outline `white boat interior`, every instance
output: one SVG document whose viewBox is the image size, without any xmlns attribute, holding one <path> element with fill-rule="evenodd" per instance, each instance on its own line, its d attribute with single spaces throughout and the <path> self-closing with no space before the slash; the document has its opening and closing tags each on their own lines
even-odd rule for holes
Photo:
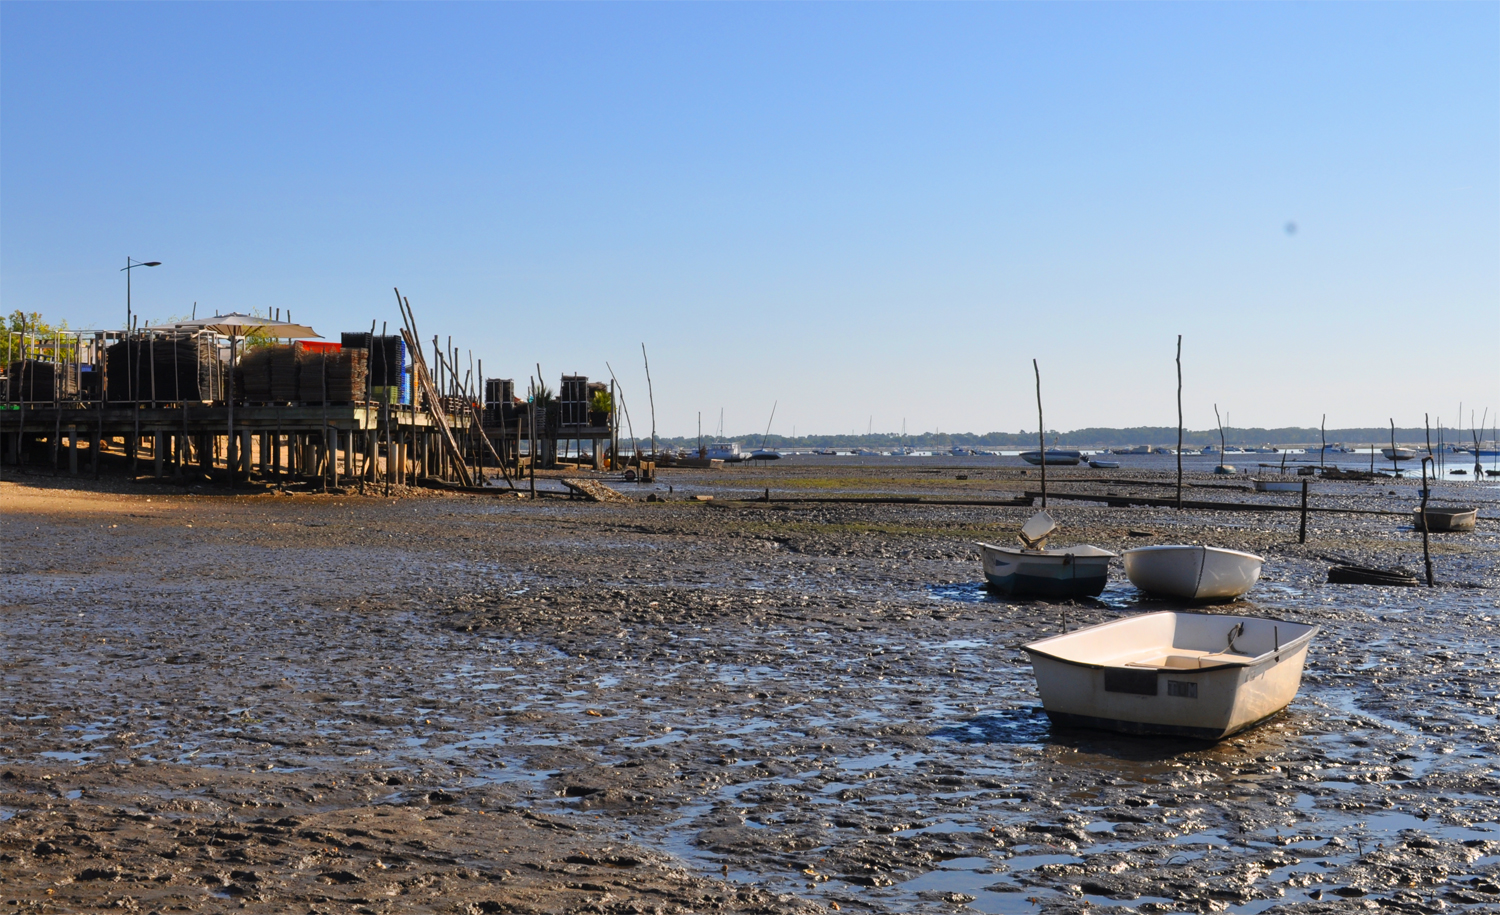
<svg viewBox="0 0 1500 915">
<path fill-rule="evenodd" d="M 1305 635 L 1309 640 L 1318 626 L 1285 621 L 1239 616 L 1162 611 L 1114 621 L 1032 643 L 1026 649 L 1077 664 L 1168 670 L 1192 670 L 1253 665 L 1299 644 Z"/>
<path fill-rule="evenodd" d="M 1055 723 L 1137 733 L 1166 734 L 1216 740 L 1268 718 L 1287 706 L 1298 691 L 1308 646 L 1318 626 L 1265 618 L 1165 611 L 1119 619 L 1025 645 L 1030 655 L 1044 709 Z"/>
</svg>

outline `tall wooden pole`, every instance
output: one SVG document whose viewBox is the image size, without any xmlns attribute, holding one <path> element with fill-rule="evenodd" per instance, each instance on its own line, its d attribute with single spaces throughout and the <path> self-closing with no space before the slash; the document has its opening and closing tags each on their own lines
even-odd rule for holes
<svg viewBox="0 0 1500 915">
<path fill-rule="evenodd" d="M 1429 457 L 1433 456 L 1431 441 L 1430 421 L 1428 417 L 1428 414 L 1424 413 L 1424 424 L 1428 456 Z M 1424 495 L 1428 487 L 1426 471 L 1424 462 L 1423 473 L 1423 483 Z"/>
<path fill-rule="evenodd" d="M 1423 541 L 1424 560 L 1427 584 L 1429 588 L 1434 587 L 1434 578 L 1429 546 L 1429 529 L 1426 511 L 1428 500 L 1427 465 L 1432 459 L 1425 456 L 1422 461 L 1423 485 L 1421 503 L 1421 517 Z"/>
<path fill-rule="evenodd" d="M 1045 439 L 1045 425 L 1043 415 L 1039 368 L 1037 360 L 1033 358 L 1033 363 L 1036 381 L 1038 412 L 1041 479 L 1041 490 L 1042 508 L 1047 508 L 1046 458 Z"/>
<path fill-rule="evenodd" d="M 1390 420 L 1391 434 L 1391 441 L 1393 472 L 1393 477 L 1399 477 L 1399 463 L 1397 459 L 1394 421 L 1392 417 Z"/>
<path fill-rule="evenodd" d="M 1322 450 L 1320 450 L 1320 472 L 1324 467 L 1324 456 L 1326 453 L 1326 412 L 1322 417 L 1320 424 L 1320 438 L 1322 445 Z"/>
<path fill-rule="evenodd" d="M 1181 351 L 1182 341 L 1182 335 L 1178 334 L 1176 362 L 1178 386 L 1177 391 L 1178 423 L 1177 458 L 1176 456 L 1177 472 L 1176 507 L 1180 511 L 1182 507 L 1183 470 L 1182 463 L 1183 435 L 1182 382 Z"/>
<path fill-rule="evenodd" d="M 648 396 L 651 413 L 651 448 L 653 467 L 657 459 L 656 450 L 656 431 L 654 409 L 654 392 L 652 385 L 645 345 L 642 342 L 643 361 L 648 382 Z"/>
</svg>

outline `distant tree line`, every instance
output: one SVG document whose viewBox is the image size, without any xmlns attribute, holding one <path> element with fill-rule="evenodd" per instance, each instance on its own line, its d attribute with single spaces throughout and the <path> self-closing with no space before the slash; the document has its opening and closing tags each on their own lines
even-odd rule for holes
<svg viewBox="0 0 1500 915">
<path fill-rule="evenodd" d="M 890 450 L 904 446 L 919 450 L 948 450 L 955 446 L 1007 450 L 1036 448 L 1039 440 L 1036 432 L 996 433 L 927 433 L 903 436 L 890 433 L 787 436 L 773 434 L 763 438 L 767 448 L 824 448 Z M 1175 427 L 1151 426 L 1123 428 L 1087 428 L 1067 432 L 1047 431 L 1047 447 L 1091 449 L 1144 445 L 1176 448 L 1178 434 Z M 1321 440 L 1318 428 L 1296 427 L 1267 428 L 1253 427 L 1226 428 L 1225 439 L 1230 446 L 1251 447 L 1269 444 L 1279 447 L 1317 447 Z M 1390 444 L 1390 427 L 1327 429 L 1326 439 L 1329 444 L 1341 442 L 1351 447 Z M 1206 445 L 1219 446 L 1219 431 L 1215 430 L 1184 430 L 1183 447 L 1199 449 Z M 657 449 L 696 449 L 698 437 L 657 437 Z M 1426 431 L 1419 427 L 1397 427 L 1395 433 L 1398 443 L 1417 443 L 1425 441 Z M 736 442 L 748 449 L 761 447 L 763 436 L 757 432 L 717 440 Z M 1446 442 L 1468 442 L 1467 433 L 1462 439 L 1449 427 L 1443 435 Z M 650 439 L 641 439 L 642 448 L 650 448 Z M 705 444 L 715 439 L 704 436 Z"/>
</svg>

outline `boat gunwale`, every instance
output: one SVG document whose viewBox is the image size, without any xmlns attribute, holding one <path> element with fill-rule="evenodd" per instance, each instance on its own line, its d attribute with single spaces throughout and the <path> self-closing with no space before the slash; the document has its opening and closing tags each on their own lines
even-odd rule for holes
<svg viewBox="0 0 1500 915">
<path fill-rule="evenodd" d="M 1061 663 L 1094 670 L 1115 669 L 1129 669 L 1122 665 L 1080 661 L 1034 647 L 1050 641 L 1061 639 L 1091 629 L 1103 628 L 1145 619 L 1162 614 L 1211 617 L 1242 620 L 1251 619 L 1274 623 L 1285 622 L 1291 625 L 1311 627 L 1307 632 L 1278 647 L 1245 661 L 1228 661 L 1206 667 L 1180 669 L 1172 668 L 1174 673 L 1190 674 L 1224 670 L 1232 668 L 1249 669 L 1260 666 L 1269 658 L 1274 658 L 1274 663 L 1281 663 L 1280 655 L 1307 647 L 1311 640 L 1321 629 L 1321 624 L 1309 624 L 1273 617 L 1248 617 L 1224 614 L 1204 614 L 1167 610 L 1124 617 L 1045 638 L 1022 646 L 1024 651 Z"/>
<path fill-rule="evenodd" d="M 988 550 L 1013 555 L 1036 558 L 1058 558 L 1068 555 L 1083 559 L 1107 559 L 1118 558 L 1120 554 L 1098 547 L 1086 544 L 1080 544 L 1073 547 L 1058 547 L 1041 550 L 1028 549 L 1024 547 L 1004 547 L 981 541 L 972 542 L 983 550 Z M 1099 552 L 1088 554 L 1069 552 L 1079 547 L 1086 547 Z"/>
<path fill-rule="evenodd" d="M 1251 553 L 1227 548 L 1196 544 L 1154 544 L 1127 549 L 1121 552 L 1122 557 L 1131 553 L 1172 550 L 1177 549 L 1198 549 L 1243 557 L 1257 560 L 1264 564 L 1265 557 Z"/>
</svg>

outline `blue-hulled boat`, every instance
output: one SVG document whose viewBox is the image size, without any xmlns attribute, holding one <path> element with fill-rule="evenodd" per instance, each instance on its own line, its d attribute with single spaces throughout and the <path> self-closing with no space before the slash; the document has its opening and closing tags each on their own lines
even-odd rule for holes
<svg viewBox="0 0 1500 915">
<path fill-rule="evenodd" d="M 1049 513 L 1042 511 L 1033 516 L 1020 531 L 1021 547 L 1004 547 L 981 542 L 976 544 L 981 550 L 985 578 L 991 589 L 1005 596 L 1062 599 L 1098 596 L 1107 585 L 1109 560 L 1116 555 L 1103 549 L 1087 545 L 1046 549 L 1045 542 L 1056 526 Z"/>
</svg>

